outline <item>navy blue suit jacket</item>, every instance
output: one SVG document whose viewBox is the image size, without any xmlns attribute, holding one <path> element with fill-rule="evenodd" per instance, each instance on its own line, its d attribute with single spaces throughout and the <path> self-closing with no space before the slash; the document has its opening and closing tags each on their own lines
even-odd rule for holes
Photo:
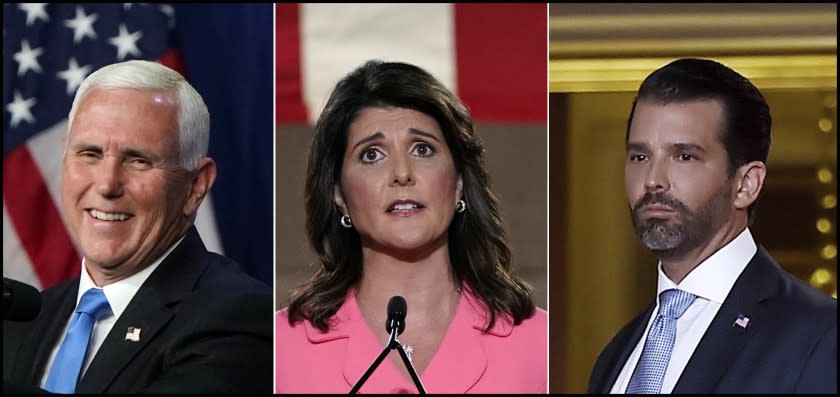
<svg viewBox="0 0 840 397">
<path fill-rule="evenodd" d="M 835 300 L 782 270 L 760 245 L 757 252 L 739 277 L 698 345 L 673 389 L 673 393 L 828 393 L 837 394 L 837 305 Z M 654 307 L 655 302 L 619 332 L 601 353 L 593 369 L 589 384 L 589 393 L 609 393 L 630 354 L 642 336 Z M 746 328 L 733 325 L 740 313 L 750 318 Z"/>
<path fill-rule="evenodd" d="M 272 360 L 273 307 L 271 289 L 239 270 L 236 263 L 222 256 L 207 251 L 195 228 L 191 228 L 182 242 L 152 273 L 139 289 L 113 327 L 77 386 L 77 393 L 219 393 L 272 393 Z M 39 385 L 52 349 L 61 338 L 63 326 L 75 307 L 79 284 L 79 277 L 44 290 L 42 310 L 34 321 L 26 323 L 3 321 L 3 364 L 4 386 L 25 388 Z M 125 340 L 128 327 L 141 328 L 140 342 Z"/>
</svg>

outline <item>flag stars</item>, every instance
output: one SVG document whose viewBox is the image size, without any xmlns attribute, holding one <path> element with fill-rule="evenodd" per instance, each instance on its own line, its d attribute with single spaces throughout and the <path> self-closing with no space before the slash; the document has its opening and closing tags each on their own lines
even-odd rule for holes
<svg viewBox="0 0 840 397">
<path fill-rule="evenodd" d="M 49 21 L 49 18 L 45 8 L 47 5 L 47 3 L 24 3 L 18 5 L 18 8 L 22 10 L 27 13 L 26 20 L 26 26 L 30 26 L 37 20 L 41 19 L 45 22 Z"/>
<path fill-rule="evenodd" d="M 162 13 L 168 17 L 168 28 L 171 29 L 174 27 L 175 21 L 175 12 L 174 7 L 168 4 L 164 4 L 159 6 Z"/>
<path fill-rule="evenodd" d="M 68 69 L 58 72 L 57 76 L 62 79 L 66 80 L 67 86 L 67 95 L 72 95 L 90 71 L 92 66 L 88 65 L 81 67 L 80 68 L 75 58 L 70 58 L 69 62 Z"/>
<path fill-rule="evenodd" d="M 37 59 L 43 52 L 42 48 L 31 49 L 27 40 L 23 40 L 21 44 L 21 50 L 13 55 L 13 57 L 18 63 L 18 71 L 17 75 L 20 76 L 24 75 L 29 70 L 33 70 L 36 72 L 40 73 L 42 69 Z"/>
<path fill-rule="evenodd" d="M 95 40 L 97 36 L 93 28 L 93 23 L 98 18 L 98 14 L 86 15 L 82 7 L 77 5 L 76 10 L 76 18 L 65 21 L 64 25 L 74 30 L 74 43 L 80 43 L 85 37 L 89 37 Z"/>
<path fill-rule="evenodd" d="M 31 107 L 35 105 L 37 101 L 34 97 L 24 100 L 19 92 L 15 90 L 14 97 L 14 101 L 6 105 L 6 110 L 11 113 L 10 127 L 15 128 L 22 120 L 34 125 L 35 119 L 30 110 Z"/>
<path fill-rule="evenodd" d="M 108 39 L 108 42 L 117 47 L 117 57 L 120 61 L 124 60 L 127 54 L 138 57 L 140 56 L 140 52 L 137 46 L 137 42 L 142 36 L 142 32 L 138 31 L 129 34 L 125 24 L 120 24 L 118 36 Z"/>
</svg>

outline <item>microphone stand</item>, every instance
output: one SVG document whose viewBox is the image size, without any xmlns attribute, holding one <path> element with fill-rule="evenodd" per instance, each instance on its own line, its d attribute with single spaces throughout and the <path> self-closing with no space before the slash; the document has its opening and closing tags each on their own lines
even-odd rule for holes
<svg viewBox="0 0 840 397">
<path fill-rule="evenodd" d="M 383 361 L 390 351 L 396 349 L 399 353 L 417 389 L 419 394 L 426 394 L 425 389 L 413 366 L 408 358 L 403 347 L 397 338 L 398 326 L 392 326 L 389 340 L 382 352 L 366 371 L 349 392 L 349 394 L 356 394 L 361 387 L 380 364 Z"/>
</svg>

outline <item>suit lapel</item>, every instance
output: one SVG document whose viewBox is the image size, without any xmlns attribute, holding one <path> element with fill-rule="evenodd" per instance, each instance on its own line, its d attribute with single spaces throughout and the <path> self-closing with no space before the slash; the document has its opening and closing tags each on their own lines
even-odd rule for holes
<svg viewBox="0 0 840 397">
<path fill-rule="evenodd" d="M 646 328 L 649 319 L 655 307 L 655 302 L 647 308 L 644 313 L 635 319 L 628 329 L 633 331 L 624 333 L 625 337 L 618 340 L 616 346 L 621 346 L 621 350 L 619 350 L 617 355 L 613 356 L 613 361 L 609 364 L 610 372 L 606 374 L 606 377 L 602 378 L 602 383 L 597 389 L 597 393 L 609 394 L 612 388 L 630 355 L 642 336 Z"/>
<path fill-rule="evenodd" d="M 488 335 L 483 335 L 481 331 L 485 325 L 483 310 L 467 286 L 464 286 L 455 314 L 439 347 L 423 373 L 417 373 L 427 393 L 465 393 L 481 379 L 487 367 L 487 354 L 481 338 L 506 337 L 511 334 L 513 325 L 502 318 L 497 318 L 495 326 Z M 344 377 L 349 389 L 353 386 L 381 352 L 383 348 L 365 322 L 358 307 L 352 289 L 337 315 L 342 320 L 337 323 L 342 324 L 340 330 L 332 333 L 331 338 L 348 337 L 347 350 L 344 360 Z M 391 351 L 388 358 L 383 361 L 361 389 L 361 392 L 387 393 L 394 390 L 405 389 L 413 392 L 417 389 L 411 380 L 402 375 L 399 368 L 389 357 L 399 353 Z"/>
<path fill-rule="evenodd" d="M 513 328 L 512 322 L 502 316 L 497 316 L 494 326 L 487 335 L 482 332 L 486 324 L 486 318 L 482 304 L 473 296 L 470 287 L 464 284 L 455 314 L 438 349 L 421 377 L 428 393 L 464 394 L 477 384 L 484 374 L 488 364 L 488 357 L 484 341 L 488 338 L 504 338 L 511 335 Z"/>
<path fill-rule="evenodd" d="M 362 315 L 355 298 L 355 294 L 352 289 L 348 294 L 344 304 L 339 312 L 341 328 L 333 335 L 347 335 L 347 346 L 344 361 L 343 375 L 349 390 L 355 384 L 374 361 L 384 348 L 367 325 Z M 390 393 L 394 390 L 402 388 L 410 390 L 414 389 L 413 383 L 403 377 L 398 368 L 393 363 L 389 356 L 397 353 L 390 351 L 387 356 L 380 364 L 375 371 L 367 380 L 359 391 L 363 393 Z"/>
<path fill-rule="evenodd" d="M 775 291 L 776 281 L 781 270 L 760 245 L 758 251 L 738 279 L 692 355 L 673 390 L 674 393 L 698 393 L 703 394 L 713 392 L 721 378 L 757 329 L 768 323 L 765 319 L 772 315 L 762 303 Z M 740 314 L 748 317 L 749 321 L 746 327 L 736 326 L 735 321 Z"/>
<path fill-rule="evenodd" d="M 77 392 L 100 394 L 106 392 L 108 388 L 135 356 L 150 344 L 156 335 L 175 313 L 174 307 L 193 289 L 196 281 L 206 265 L 205 260 L 206 250 L 195 228 L 191 228 L 182 242 L 154 271 L 139 289 L 111 330 L 77 386 Z M 130 340 L 125 337 L 129 327 L 140 328 L 139 341 Z"/>
<path fill-rule="evenodd" d="M 25 355 L 31 352 L 28 356 L 15 360 L 15 379 L 26 379 L 30 384 L 39 385 L 51 353 L 54 346 L 62 340 L 64 327 L 69 320 L 72 312 L 75 307 L 78 293 L 79 277 L 56 290 L 54 294 L 45 297 L 42 311 L 39 315 L 38 325 L 32 328 L 31 335 L 28 335 L 18 351 Z"/>
<path fill-rule="evenodd" d="M 151 288 L 141 288 L 109 333 L 77 387 L 77 393 L 104 393 L 107 388 L 123 369 L 141 350 L 145 348 L 160 329 L 172 316 L 173 312 L 166 307 L 163 297 Z M 125 338 L 128 326 L 141 329 L 140 342 L 130 341 Z M 146 302 L 143 304 L 134 304 L 140 301 Z"/>
</svg>

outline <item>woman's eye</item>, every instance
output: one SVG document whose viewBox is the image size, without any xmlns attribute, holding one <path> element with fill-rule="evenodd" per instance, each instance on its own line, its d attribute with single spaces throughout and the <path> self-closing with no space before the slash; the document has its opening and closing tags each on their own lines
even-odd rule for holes
<svg viewBox="0 0 840 397">
<path fill-rule="evenodd" d="M 361 157 L 363 162 L 369 163 L 377 161 L 381 159 L 382 155 L 378 149 L 372 147 L 364 150 Z"/>
<path fill-rule="evenodd" d="M 420 157 L 426 157 L 431 156 L 434 152 L 433 148 L 428 144 L 424 143 L 419 143 L 413 147 L 413 154 L 414 154 Z"/>
</svg>

